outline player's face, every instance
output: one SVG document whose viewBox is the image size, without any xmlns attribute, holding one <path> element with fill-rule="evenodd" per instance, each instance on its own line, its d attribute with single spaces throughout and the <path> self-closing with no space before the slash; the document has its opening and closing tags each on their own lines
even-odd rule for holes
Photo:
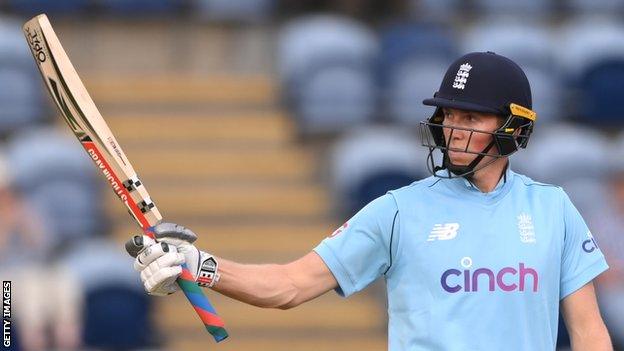
<svg viewBox="0 0 624 351">
<path fill-rule="evenodd" d="M 492 140 L 492 135 L 484 133 L 474 132 L 459 129 L 443 128 L 445 139 L 449 148 L 448 153 L 451 162 L 456 165 L 461 166 L 469 165 L 477 156 L 468 152 L 478 153 L 483 151 Z M 501 125 L 501 120 L 497 115 L 449 108 L 443 108 L 444 117 L 443 126 L 471 129 L 478 131 L 491 132 L 495 131 Z M 498 152 L 494 146 L 488 153 L 493 154 Z"/>
</svg>

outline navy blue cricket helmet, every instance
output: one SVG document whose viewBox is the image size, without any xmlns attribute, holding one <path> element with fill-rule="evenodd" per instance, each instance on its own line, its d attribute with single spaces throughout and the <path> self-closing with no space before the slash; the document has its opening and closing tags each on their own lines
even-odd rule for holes
<svg viewBox="0 0 624 351">
<path fill-rule="evenodd" d="M 420 124 L 423 146 L 429 147 L 428 168 L 433 175 L 441 177 L 468 177 L 478 170 L 490 164 L 499 158 L 509 156 L 521 148 L 525 148 L 532 132 L 537 116 L 533 110 L 530 84 L 523 70 L 512 60 L 492 52 L 473 52 L 465 55 L 453 62 L 447 71 L 438 90 L 433 98 L 425 99 L 422 104 L 437 107 L 432 116 Z M 444 120 L 443 108 L 453 108 L 463 110 L 495 114 L 503 117 L 503 122 L 499 128 L 493 132 L 467 129 L 470 133 L 483 133 L 492 135 L 492 141 L 480 152 L 468 152 L 468 144 L 463 151 L 477 155 L 469 165 L 452 165 L 447 154 L 448 146 L 444 136 L 442 124 Z M 442 165 L 437 165 L 433 154 L 435 150 L 442 151 Z M 479 162 L 486 156 L 491 156 L 492 160 L 478 167 Z M 452 134 L 454 130 L 463 128 L 445 126 Z M 499 153 L 488 153 L 495 145 Z M 437 172 L 444 169 L 447 172 Z"/>
</svg>

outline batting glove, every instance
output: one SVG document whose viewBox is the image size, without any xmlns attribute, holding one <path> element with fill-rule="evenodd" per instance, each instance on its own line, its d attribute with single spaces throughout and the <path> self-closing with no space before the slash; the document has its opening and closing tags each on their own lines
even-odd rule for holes
<svg viewBox="0 0 624 351">
<path fill-rule="evenodd" d="M 157 242 L 147 236 L 135 236 L 126 243 L 126 249 L 131 256 L 135 257 L 134 268 L 139 272 L 145 289 L 149 294 L 160 296 L 172 294 L 179 289 L 175 281 L 182 271 L 181 265 L 185 262 L 198 285 L 205 287 L 211 287 L 219 280 L 218 263 L 215 257 L 196 248 L 193 244 L 197 238 L 196 234 L 187 228 L 177 224 L 164 222 L 154 227 L 153 231 Z"/>
</svg>

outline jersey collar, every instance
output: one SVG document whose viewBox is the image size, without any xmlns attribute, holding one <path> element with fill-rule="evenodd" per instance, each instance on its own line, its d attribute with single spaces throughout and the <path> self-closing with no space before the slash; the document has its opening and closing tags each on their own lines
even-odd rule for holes
<svg viewBox="0 0 624 351">
<path fill-rule="evenodd" d="M 512 186 L 514 179 L 514 173 L 510 168 L 508 164 L 504 173 L 497 185 L 491 192 L 484 193 L 477 187 L 468 180 L 463 177 L 444 179 L 440 180 L 454 192 L 461 196 L 465 196 L 482 203 L 494 203 L 498 201 L 508 193 Z"/>
</svg>

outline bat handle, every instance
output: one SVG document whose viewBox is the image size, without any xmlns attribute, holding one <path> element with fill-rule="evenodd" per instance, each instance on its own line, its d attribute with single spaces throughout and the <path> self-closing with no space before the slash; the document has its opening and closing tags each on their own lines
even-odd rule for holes
<svg viewBox="0 0 624 351">
<path fill-rule="evenodd" d="M 205 328 L 214 338 L 216 342 L 220 342 L 228 337 L 228 334 L 224 327 L 224 322 L 218 315 L 201 288 L 197 284 L 192 274 L 189 270 L 185 262 L 182 266 L 182 272 L 176 281 L 182 291 L 203 323 Z M 154 239 L 153 227 L 143 226 L 143 230 L 146 235 Z M 130 247 L 126 246 L 126 250 L 131 254 L 135 251 L 136 247 Z"/>
<path fill-rule="evenodd" d="M 197 314 L 204 324 L 206 329 L 214 338 L 216 342 L 220 342 L 228 337 L 228 334 L 224 327 L 224 321 L 217 315 L 215 310 L 201 289 L 197 284 L 194 279 L 186 264 L 182 264 L 182 273 L 176 281 L 183 292 L 195 310 Z"/>
</svg>

